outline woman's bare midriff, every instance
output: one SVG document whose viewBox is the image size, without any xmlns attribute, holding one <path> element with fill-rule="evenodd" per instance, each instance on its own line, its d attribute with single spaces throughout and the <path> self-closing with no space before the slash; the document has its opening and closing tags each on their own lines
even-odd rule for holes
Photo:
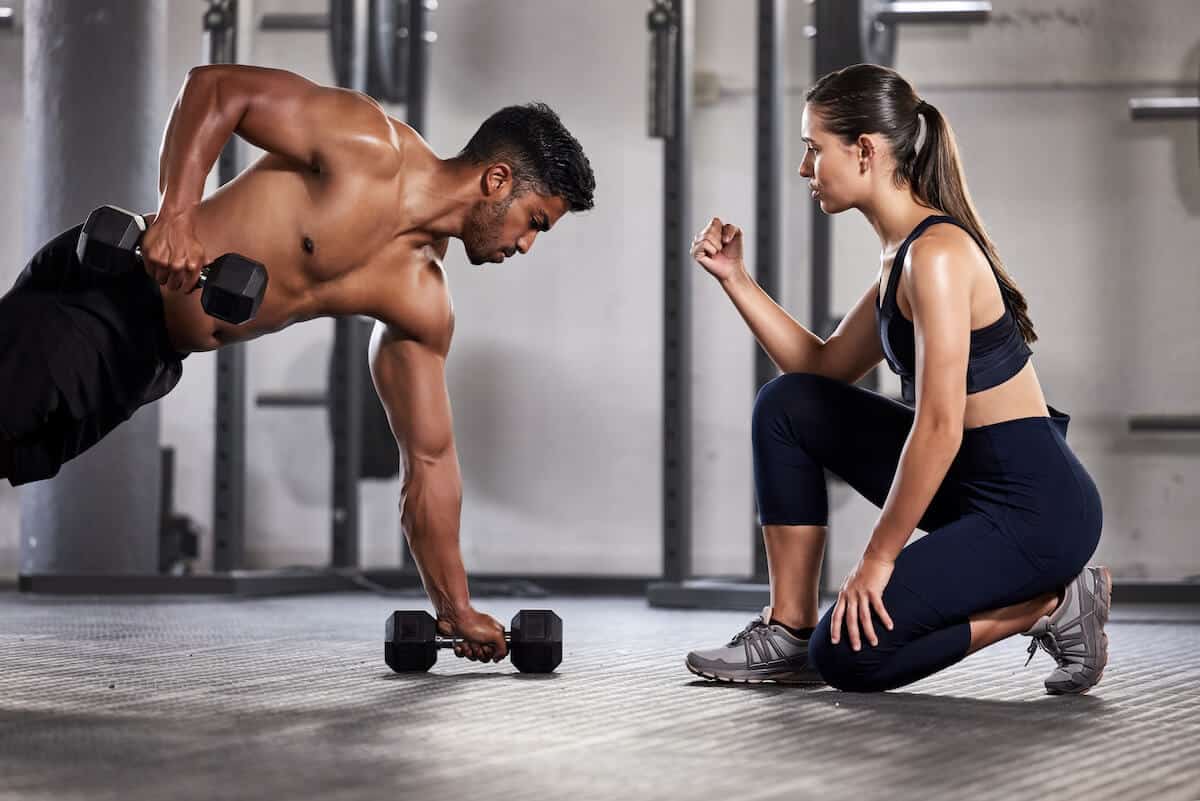
<svg viewBox="0 0 1200 801">
<path fill-rule="evenodd" d="M 976 428 L 1010 420 L 1031 417 L 1050 416 L 1031 358 L 1015 376 L 998 386 L 967 396 L 964 415 L 964 429 Z"/>
</svg>

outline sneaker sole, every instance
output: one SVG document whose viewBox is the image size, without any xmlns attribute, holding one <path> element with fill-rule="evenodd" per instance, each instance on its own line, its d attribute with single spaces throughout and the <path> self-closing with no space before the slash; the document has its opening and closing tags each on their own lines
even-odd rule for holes
<svg viewBox="0 0 1200 801">
<path fill-rule="evenodd" d="M 827 683 L 822 680 L 803 677 L 794 673 L 779 674 L 775 676 L 766 677 L 749 674 L 741 676 L 722 675 L 701 670 L 695 667 L 685 659 L 685 665 L 688 671 L 695 675 L 705 679 L 726 683 L 759 684 L 773 683 L 800 686 L 823 686 Z"/>
<path fill-rule="evenodd" d="M 1104 670 L 1107 664 L 1108 648 L 1108 639 L 1104 627 L 1109 620 L 1112 594 L 1112 580 L 1111 571 L 1106 567 L 1099 567 L 1098 571 L 1104 580 L 1100 588 L 1100 603 L 1096 611 L 1096 615 L 1100 622 L 1099 640 L 1101 657 L 1097 677 L 1093 683 L 1080 689 L 1058 688 L 1046 688 L 1048 693 L 1053 695 L 1066 694 L 1085 694 L 1093 687 L 1099 684 L 1104 674 Z"/>
</svg>

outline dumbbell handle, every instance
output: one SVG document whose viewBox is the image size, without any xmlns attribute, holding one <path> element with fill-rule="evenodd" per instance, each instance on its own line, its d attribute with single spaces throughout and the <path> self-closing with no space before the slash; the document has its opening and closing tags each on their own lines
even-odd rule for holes
<svg viewBox="0 0 1200 801">
<path fill-rule="evenodd" d="M 144 236 L 148 226 L 143 215 L 138 214 L 131 212 L 125 212 L 138 221 L 142 233 L 133 249 L 133 256 L 145 266 L 145 258 L 140 245 L 141 238 Z M 200 271 L 198 281 L 195 288 L 203 288 L 209 276 L 211 264 L 203 267 Z"/>
<path fill-rule="evenodd" d="M 101 207 L 92 213 L 98 214 L 108 210 L 127 216 L 137 222 L 137 228 L 141 230 L 136 239 L 132 244 L 132 255 L 144 266 L 145 260 L 140 243 L 148 228 L 145 216 L 122 208 L 110 205 Z M 211 271 L 211 263 L 201 269 L 198 281 L 194 288 L 202 288 L 208 279 Z M 77 249 L 77 257 L 84 262 L 84 250 L 87 239 L 86 233 L 81 236 Z M 91 223 L 91 215 L 87 223 Z"/>
<path fill-rule="evenodd" d="M 440 649 L 450 649 L 459 644 L 466 642 L 466 640 L 449 637 L 438 634 L 435 639 L 436 647 Z M 504 634 L 504 640 L 507 645 L 511 645 L 512 642 L 511 633 L 506 631 Z"/>
<path fill-rule="evenodd" d="M 202 288 L 208 279 L 210 272 L 211 264 L 201 268 L 199 275 L 198 281 L 195 288 Z M 135 257 L 144 265 L 145 259 L 139 244 L 134 248 L 133 253 Z"/>
</svg>

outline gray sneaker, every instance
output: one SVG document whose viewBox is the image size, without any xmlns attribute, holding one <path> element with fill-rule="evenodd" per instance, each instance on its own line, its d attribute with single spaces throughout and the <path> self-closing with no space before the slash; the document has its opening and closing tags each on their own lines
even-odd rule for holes
<svg viewBox="0 0 1200 801">
<path fill-rule="evenodd" d="M 796 637 L 779 625 L 770 625 L 771 607 L 765 607 L 762 613 L 731 639 L 725 646 L 713 649 L 690 652 L 686 658 L 686 666 L 689 671 L 704 678 L 727 682 L 750 683 L 775 682 L 779 683 L 816 685 L 826 683 L 808 662 L 808 641 Z"/>
<path fill-rule="evenodd" d="M 1107 662 L 1108 640 L 1104 627 L 1109 617 L 1111 598 L 1111 574 L 1107 567 L 1087 567 L 1079 576 L 1067 585 L 1062 603 L 1051 615 L 1043 617 L 1024 634 L 1033 638 L 1028 650 L 1030 660 L 1040 646 L 1055 659 L 1059 666 L 1043 682 L 1049 694 L 1077 694 L 1086 692 L 1100 681 Z"/>
</svg>

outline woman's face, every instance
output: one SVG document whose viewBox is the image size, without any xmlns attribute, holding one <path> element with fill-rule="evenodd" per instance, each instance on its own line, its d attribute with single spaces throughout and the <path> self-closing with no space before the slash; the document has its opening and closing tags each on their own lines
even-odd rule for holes
<svg viewBox="0 0 1200 801">
<path fill-rule="evenodd" d="M 799 169 L 800 175 L 808 179 L 812 197 L 818 201 L 822 210 L 828 214 L 835 214 L 855 206 L 859 198 L 869 190 L 869 182 L 864 167 L 861 149 L 857 143 L 848 145 L 825 128 L 819 112 L 807 103 L 802 114 L 801 137 L 808 147 Z"/>
</svg>

